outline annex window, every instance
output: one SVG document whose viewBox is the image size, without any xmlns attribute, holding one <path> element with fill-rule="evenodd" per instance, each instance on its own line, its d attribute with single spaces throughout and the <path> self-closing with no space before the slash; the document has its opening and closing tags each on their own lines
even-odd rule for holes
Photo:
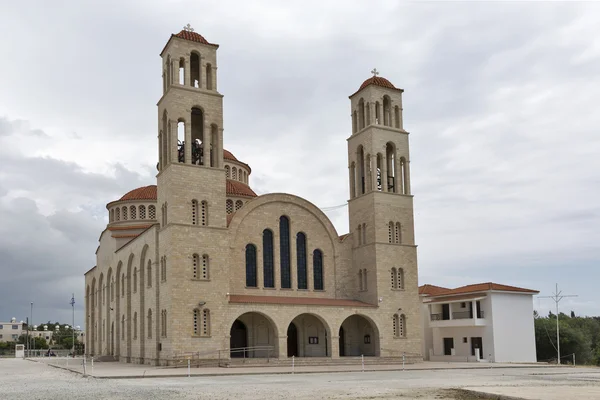
<svg viewBox="0 0 600 400">
<path fill-rule="evenodd" d="M 192 264 L 192 275 L 193 279 L 198 279 L 198 273 L 199 269 L 200 259 L 198 254 L 194 254 L 192 258 L 193 259 Z"/>
<path fill-rule="evenodd" d="M 229 199 L 227 199 L 226 202 L 226 213 L 228 214 L 232 214 L 234 210 L 234 205 L 233 200 Z"/>
<path fill-rule="evenodd" d="M 131 207 L 130 205 L 130 216 L 132 220 L 133 220 L 137 219 L 136 210 L 136 206 L 132 205 Z"/>
<path fill-rule="evenodd" d="M 194 199 L 191 204 L 191 221 L 192 225 L 197 225 L 198 205 L 198 201 Z"/>
<path fill-rule="evenodd" d="M 202 312 L 202 335 L 205 336 L 210 336 L 210 310 L 206 309 L 205 308 Z"/>
<path fill-rule="evenodd" d="M 205 253 L 202 257 L 202 261 L 201 278 L 205 280 L 207 280 L 209 277 L 209 256 L 206 254 Z"/>
<path fill-rule="evenodd" d="M 207 226 L 208 224 L 208 206 L 206 201 L 202 201 L 201 206 L 201 225 L 203 226 Z"/>
<path fill-rule="evenodd" d="M 148 208 L 149 218 L 153 220 L 156 219 L 156 209 L 154 205 L 150 205 Z"/>
<path fill-rule="evenodd" d="M 143 205 L 142 204 L 139 208 L 139 219 L 146 219 L 146 207 Z"/>
</svg>

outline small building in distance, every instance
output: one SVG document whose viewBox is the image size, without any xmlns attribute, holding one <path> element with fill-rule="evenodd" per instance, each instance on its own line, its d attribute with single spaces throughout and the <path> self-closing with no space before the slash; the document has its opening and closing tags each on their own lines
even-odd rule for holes
<svg viewBox="0 0 600 400">
<path fill-rule="evenodd" d="M 425 360 L 434 361 L 476 361 L 499 362 L 536 362 L 536 351 L 532 296 L 539 293 L 539 291 L 488 282 L 469 285 L 453 289 L 426 284 L 419 287 L 419 294 L 422 302 L 423 354 Z"/>
<path fill-rule="evenodd" d="M 24 321 L 17 322 L 16 318 L 12 318 L 10 322 L 0 322 L 0 342 L 16 342 L 21 334 L 25 334 L 27 329 L 27 325 Z"/>
</svg>

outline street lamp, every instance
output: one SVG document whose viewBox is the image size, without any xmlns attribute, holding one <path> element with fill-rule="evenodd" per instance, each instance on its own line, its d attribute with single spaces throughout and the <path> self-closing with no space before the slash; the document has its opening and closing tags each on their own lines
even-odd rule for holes
<svg viewBox="0 0 600 400">
<path fill-rule="evenodd" d="M 30 305 L 31 305 L 30 316 L 30 323 L 33 324 L 33 308 L 34 302 L 31 302 Z M 33 350 L 35 350 L 35 339 L 33 339 Z M 29 327 L 28 325 L 28 329 L 29 331 Z M 33 335 L 33 332 L 32 333 Z M 30 355 L 31 357 L 31 354 Z"/>
</svg>

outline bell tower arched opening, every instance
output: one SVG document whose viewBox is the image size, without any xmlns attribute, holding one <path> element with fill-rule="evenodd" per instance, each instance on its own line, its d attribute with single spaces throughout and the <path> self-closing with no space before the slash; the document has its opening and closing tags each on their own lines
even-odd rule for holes
<svg viewBox="0 0 600 400">
<path fill-rule="evenodd" d="M 191 128 L 192 150 L 192 164 L 199 165 L 204 165 L 203 149 L 204 139 L 204 115 L 202 110 L 197 107 L 193 107 L 191 111 Z"/>
<path fill-rule="evenodd" d="M 197 88 L 200 88 L 200 73 L 201 69 L 200 64 L 200 55 L 196 52 L 192 52 L 190 56 L 190 86 Z"/>
</svg>

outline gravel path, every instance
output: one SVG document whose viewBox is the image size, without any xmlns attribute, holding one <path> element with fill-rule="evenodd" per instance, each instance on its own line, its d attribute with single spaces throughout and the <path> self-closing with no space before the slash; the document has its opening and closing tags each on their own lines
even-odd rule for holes
<svg viewBox="0 0 600 400">
<path fill-rule="evenodd" d="M 568 394 L 565 398 L 593 399 L 585 396 L 600 388 L 600 369 L 524 369 L 417 371 L 393 372 L 388 371 L 368 372 L 352 372 L 321 374 L 220 376 L 211 377 L 122 379 L 106 379 L 84 378 L 77 374 L 51 367 L 42 363 L 12 359 L 0 359 L 0 398 L 13 400 L 94 399 L 120 400 L 125 399 L 284 399 L 415 399 L 424 400 L 469 399 L 470 396 L 457 395 L 446 389 L 460 387 L 476 387 L 480 390 L 496 390 L 522 388 L 519 392 L 537 393 L 536 388 L 552 385 Z"/>
</svg>

